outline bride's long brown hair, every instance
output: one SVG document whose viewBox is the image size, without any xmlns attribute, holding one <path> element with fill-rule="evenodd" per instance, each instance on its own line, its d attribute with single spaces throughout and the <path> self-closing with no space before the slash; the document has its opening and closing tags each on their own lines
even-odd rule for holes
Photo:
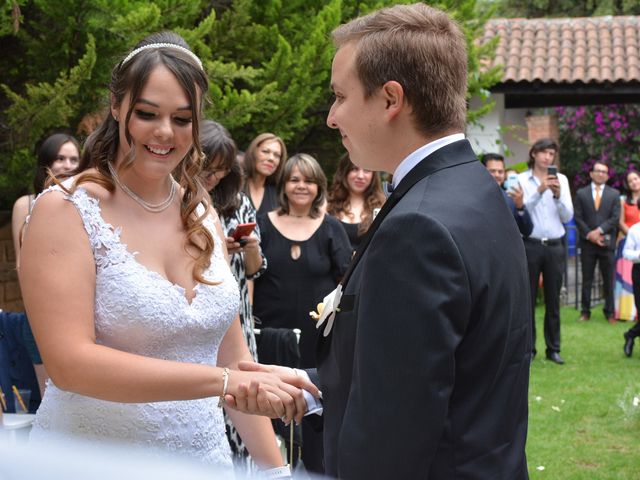
<svg viewBox="0 0 640 480">
<path fill-rule="evenodd" d="M 129 93 L 129 105 L 135 105 L 153 70 L 159 65 L 163 65 L 172 72 L 187 96 L 191 105 L 193 145 L 176 169 L 175 173 L 183 192 L 181 199 L 181 219 L 187 234 L 187 243 L 196 249 L 193 277 L 197 282 L 213 284 L 202 276 L 209 266 L 214 244 L 212 235 L 203 224 L 209 206 L 207 193 L 197 177 L 204 159 L 199 140 L 199 122 L 208 88 L 208 80 L 204 71 L 190 55 L 180 50 L 161 46 L 139 52 L 127 62 L 120 61 L 113 69 L 109 86 L 112 105 L 120 106 L 126 94 Z M 119 134 L 118 123 L 109 113 L 98 128 L 87 138 L 77 172 L 83 172 L 78 175 L 71 190 L 83 183 L 94 182 L 111 192 L 115 191 L 115 183 L 109 169 L 109 163 L 114 164 L 119 145 Z M 148 36 L 135 46 L 134 50 L 145 45 L 167 43 L 190 49 L 185 40 L 174 32 L 159 32 Z M 118 169 L 119 173 L 131 167 L 136 156 L 132 148 Z M 125 123 L 125 136 L 130 145 L 132 141 L 128 126 L 134 109 L 130 107 L 125 118 L 118 119 Z M 199 215 L 196 209 L 200 203 L 206 208 Z M 97 172 L 84 172 L 90 168 L 94 168 Z"/>
</svg>

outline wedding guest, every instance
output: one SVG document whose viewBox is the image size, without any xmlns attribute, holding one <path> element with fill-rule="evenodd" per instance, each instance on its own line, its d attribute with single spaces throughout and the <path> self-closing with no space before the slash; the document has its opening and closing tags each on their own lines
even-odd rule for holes
<svg viewBox="0 0 640 480">
<path fill-rule="evenodd" d="M 279 207 L 265 216 L 258 216 L 261 234 L 261 245 L 268 262 L 268 269 L 255 283 L 254 313 L 262 321 L 262 327 L 301 329 L 299 344 L 302 368 L 314 367 L 317 332 L 316 325 L 309 315 L 323 299 L 326 293 L 334 289 L 346 270 L 351 257 L 351 249 L 349 240 L 338 220 L 322 212 L 321 208 L 326 196 L 326 178 L 320 166 L 312 156 L 303 153 L 295 155 L 287 160 L 278 190 Z M 304 421 L 302 459 L 307 470 L 322 474 L 322 439 Z"/>
<path fill-rule="evenodd" d="M 212 203 L 221 221 L 226 243 L 226 247 L 230 257 L 232 271 L 239 285 L 240 297 L 240 307 L 239 318 L 244 337 L 252 357 L 257 360 L 257 352 L 252 307 L 248 286 L 248 282 L 260 276 L 266 270 L 266 261 L 260 249 L 260 234 L 257 226 L 250 235 L 242 236 L 237 242 L 232 235 L 238 224 L 256 223 L 256 213 L 247 196 L 241 191 L 242 181 L 242 170 L 237 158 L 236 146 L 228 131 L 219 123 L 209 120 L 204 120 L 200 129 L 200 144 L 205 157 L 200 179 L 211 197 Z M 251 473 L 248 467 L 248 451 L 233 423 L 226 415 L 227 432 L 236 467 L 244 470 L 247 474 Z"/>
<path fill-rule="evenodd" d="M 618 226 L 620 218 L 620 191 L 606 185 L 609 175 L 609 169 L 607 165 L 601 162 L 595 162 L 590 173 L 592 182 L 576 192 L 574 203 L 576 225 L 579 233 L 579 244 L 581 248 L 580 258 L 582 267 L 581 321 L 588 321 L 590 317 L 591 301 L 591 293 L 596 263 L 598 264 L 603 279 L 603 290 L 605 301 L 603 311 L 605 317 L 611 324 L 615 324 L 613 282 L 615 249 Z"/>
<path fill-rule="evenodd" d="M 367 231 L 373 220 L 375 210 L 380 208 L 385 200 L 379 176 L 375 173 L 357 166 L 351 162 L 347 152 L 340 159 L 328 195 L 327 212 L 339 220 L 350 240 L 352 250 L 356 249 L 362 237 Z"/>
<path fill-rule="evenodd" d="M 113 68 L 110 86 L 110 113 L 85 144 L 77 175 L 43 193 L 36 202 L 25 234 L 19 275 L 26 308 L 51 379 L 31 432 L 31 442 L 49 442 L 68 439 L 97 444 L 117 443 L 147 448 L 160 454 L 175 453 L 229 469 L 233 467 L 218 396 L 235 395 L 243 384 L 257 386 L 288 421 L 305 403 L 299 389 L 271 375 L 250 375 L 234 369 L 240 359 L 251 359 L 238 319 L 239 299 L 238 286 L 229 267 L 222 228 L 216 212 L 210 207 L 207 193 L 196 178 L 201 169 L 202 155 L 198 134 L 203 102 L 209 85 L 201 62 L 181 37 L 169 31 L 149 35 Z M 283 464 L 270 422 L 264 418 L 229 412 L 255 461 L 264 468 L 281 470 Z M 314 388 L 292 375 L 291 384 Z M 179 185 L 170 173 L 180 171 Z"/>
<path fill-rule="evenodd" d="M 638 207 L 638 200 L 640 197 L 640 175 L 635 171 L 629 171 L 626 176 L 623 183 L 625 194 L 621 196 L 620 202 L 621 206 L 620 212 L 619 231 L 621 237 L 616 250 L 616 267 L 614 295 L 615 295 L 615 318 L 620 320 L 633 321 L 637 316 L 634 301 L 632 279 L 632 269 L 633 263 L 626 259 L 622 253 L 624 249 L 627 234 L 630 227 L 640 221 L 640 211 Z"/>
<path fill-rule="evenodd" d="M 256 223 L 256 212 L 246 194 L 240 190 L 243 182 L 242 169 L 237 157 L 235 143 L 226 129 L 219 123 L 206 119 L 202 124 L 200 135 L 201 146 L 205 157 L 200 177 L 221 220 L 227 249 L 231 259 L 231 268 L 239 284 L 241 297 L 240 320 L 247 344 L 253 358 L 257 358 L 252 309 L 248 286 L 248 281 L 257 278 L 266 270 L 267 264 L 260 247 L 260 231 L 257 225 L 251 234 L 241 237 L 239 241 L 234 240 L 232 234 L 239 224 Z"/>
<path fill-rule="evenodd" d="M 540 139 L 533 144 L 529 152 L 528 170 L 518 175 L 518 181 L 524 192 L 524 203 L 531 216 L 533 223 L 533 230 L 530 236 L 525 239 L 525 244 L 532 300 L 536 298 L 541 273 L 543 278 L 545 306 L 544 325 L 544 335 L 546 347 L 546 359 L 561 366 L 565 361 L 560 355 L 560 294 L 565 262 L 565 249 L 564 245 L 565 229 L 563 224 L 569 221 L 573 215 L 573 207 L 567 176 L 558 172 L 554 162 L 559 147 L 553 139 Z M 531 303 L 531 317 L 533 338 L 532 343 L 532 354 L 535 358 L 536 351 L 535 301 Z"/>
<path fill-rule="evenodd" d="M 244 155 L 243 163 L 246 177 L 244 186 L 244 190 L 258 214 L 265 214 L 278 207 L 277 187 L 281 174 L 283 165 L 287 158 L 286 146 L 281 138 L 271 133 L 261 133 L 251 142 Z"/>
<path fill-rule="evenodd" d="M 640 223 L 637 223 L 630 227 L 627 233 L 626 241 L 623 252 L 623 257 L 633 263 L 632 272 L 633 291 L 636 309 L 636 311 L 640 311 Z M 640 336 L 640 321 L 623 334 L 625 342 L 623 348 L 624 353 L 629 358 L 632 354 L 635 338 Z"/>
<path fill-rule="evenodd" d="M 37 150 L 36 172 L 34 177 L 33 186 L 34 193 L 18 198 L 14 204 L 12 214 L 12 234 L 17 267 L 20 262 L 21 241 L 27 218 L 31 213 L 36 196 L 42 192 L 50 172 L 54 175 L 58 176 L 70 173 L 77 168 L 79 163 L 80 149 L 78 141 L 72 136 L 65 133 L 55 133 L 44 140 Z M 41 395 L 43 394 L 48 376 L 30 327 L 28 321 L 23 328 L 25 345 L 29 352 L 38 381 Z"/>
<path fill-rule="evenodd" d="M 72 136 L 65 133 L 55 133 L 45 139 L 37 150 L 37 157 L 36 170 L 33 183 L 33 194 L 25 195 L 17 199 L 13 206 L 12 219 L 12 231 L 16 262 L 19 263 L 21 240 L 21 235 L 27 217 L 31 212 L 36 196 L 42 192 L 50 172 L 57 176 L 66 174 L 76 169 L 79 163 L 80 149 L 78 141 Z"/>
<path fill-rule="evenodd" d="M 533 225 L 529 213 L 526 209 L 523 199 L 523 191 L 519 184 L 514 185 L 504 186 L 507 175 L 505 170 L 504 159 L 502 155 L 494 153 L 485 153 L 482 157 L 481 161 L 488 171 L 496 181 L 503 191 L 504 198 L 512 213 L 514 219 L 522 236 L 526 237 L 530 235 L 533 229 Z M 515 173 L 512 169 L 508 171 Z"/>
</svg>

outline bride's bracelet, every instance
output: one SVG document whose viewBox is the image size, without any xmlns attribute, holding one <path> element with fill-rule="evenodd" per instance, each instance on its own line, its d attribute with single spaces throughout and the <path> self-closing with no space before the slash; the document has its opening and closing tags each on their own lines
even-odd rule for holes
<svg viewBox="0 0 640 480">
<path fill-rule="evenodd" d="M 285 466 L 268 469 L 259 471 L 259 479 L 282 479 L 291 478 L 291 471 L 289 465 L 285 465 Z"/>
<path fill-rule="evenodd" d="M 229 375 L 229 369 L 225 367 L 222 372 L 223 378 L 223 388 L 222 393 L 219 397 L 218 407 L 221 408 L 224 406 L 225 402 L 225 395 L 227 394 Z"/>
</svg>

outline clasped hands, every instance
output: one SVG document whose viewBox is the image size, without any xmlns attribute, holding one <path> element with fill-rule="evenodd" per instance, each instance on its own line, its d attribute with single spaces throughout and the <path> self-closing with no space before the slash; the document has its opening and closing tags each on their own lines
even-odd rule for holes
<svg viewBox="0 0 640 480">
<path fill-rule="evenodd" d="M 316 398 L 320 398 L 321 394 L 317 387 L 304 376 L 297 375 L 296 371 L 292 368 L 273 365 L 264 365 L 252 362 L 240 361 L 238 365 L 239 370 L 232 371 L 229 378 L 229 385 L 225 399 L 226 406 L 245 413 L 266 416 L 272 418 L 280 418 L 287 424 L 294 420 L 299 424 L 307 410 L 307 404 L 304 398 L 302 390 L 306 390 Z"/>
<path fill-rule="evenodd" d="M 599 228 L 596 228 L 592 230 L 586 235 L 587 240 L 588 240 L 593 243 L 602 247 L 606 246 L 605 245 L 605 238 Z"/>
</svg>

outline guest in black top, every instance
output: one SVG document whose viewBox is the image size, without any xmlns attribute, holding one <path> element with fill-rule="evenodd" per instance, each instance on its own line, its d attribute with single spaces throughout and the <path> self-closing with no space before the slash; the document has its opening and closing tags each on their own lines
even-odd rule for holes
<svg viewBox="0 0 640 480">
<path fill-rule="evenodd" d="M 336 219 L 321 212 L 321 207 L 325 200 L 326 190 L 326 178 L 316 160 L 307 154 L 299 154 L 290 158 L 286 163 L 279 189 L 279 208 L 265 215 L 258 215 L 258 221 L 262 237 L 261 246 L 269 265 L 267 271 L 255 281 L 254 304 L 254 313 L 261 321 L 263 327 L 299 328 L 302 332 L 300 337 L 301 367 L 306 368 L 315 366 L 315 346 L 317 334 L 314 321 L 309 315 L 329 292 L 333 290 L 346 270 L 351 257 L 351 249 L 348 237 Z"/>
<path fill-rule="evenodd" d="M 315 367 L 315 351 L 318 334 L 315 323 L 309 314 L 335 287 L 346 271 L 351 258 L 351 247 L 347 236 L 338 220 L 322 212 L 321 208 L 325 201 L 327 182 L 321 167 L 314 158 L 306 154 L 296 154 L 286 162 L 278 191 L 279 208 L 267 214 L 257 216 L 262 237 L 261 246 L 269 266 L 265 273 L 255 281 L 254 302 L 254 313 L 262 322 L 261 327 L 300 329 L 300 367 L 305 368 Z M 316 473 L 323 473 L 322 435 L 316 432 L 304 422 L 302 428 L 302 459 L 307 470 Z"/>
<path fill-rule="evenodd" d="M 353 251 L 357 248 L 362 237 L 367 231 L 373 220 L 374 210 L 380 208 L 385 200 L 379 176 L 374 172 L 360 168 L 351 162 L 346 152 L 340 159 L 328 196 L 327 210 L 329 214 L 339 219 L 349 238 Z"/>
<path fill-rule="evenodd" d="M 281 176 L 282 168 L 287 158 L 286 146 L 281 138 L 271 133 L 262 133 L 252 141 L 244 155 L 244 165 L 246 176 L 244 187 L 244 191 L 251 201 L 258 214 L 265 214 L 278 207 L 277 192 L 277 185 Z"/>
</svg>

